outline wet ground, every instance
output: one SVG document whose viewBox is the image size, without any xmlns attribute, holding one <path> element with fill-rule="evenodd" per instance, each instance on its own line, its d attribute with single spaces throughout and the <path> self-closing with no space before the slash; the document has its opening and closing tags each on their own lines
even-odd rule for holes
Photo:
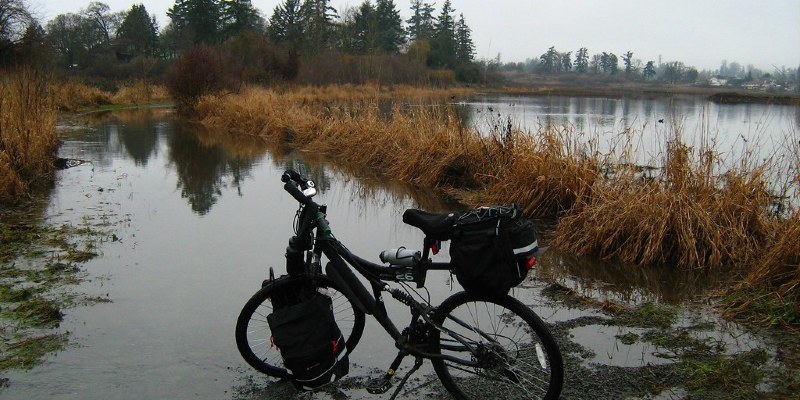
<svg viewBox="0 0 800 400">
<path fill-rule="evenodd" d="M 364 177 L 355 177 L 308 154 L 282 154 L 255 142 L 225 141 L 176 120 L 170 109 L 108 114 L 66 134 L 59 156 L 90 162 L 61 172 L 43 214 L 46 223 L 55 226 L 91 226 L 113 239 L 97 242 L 97 256 L 79 264 L 82 284 L 68 285 L 66 291 L 105 301 L 70 304 L 53 332 L 68 338 L 66 347 L 47 356 L 32 370 L 13 369 L 0 373 L 4 381 L 0 397 L 26 399 L 236 398 L 241 399 L 325 398 L 344 399 L 375 398 L 364 389 L 364 382 L 387 367 L 396 353 L 393 344 L 374 321 L 369 321 L 363 338 L 350 359 L 353 364 L 348 379 L 315 394 L 299 394 L 287 383 L 274 381 L 248 368 L 237 352 L 233 334 L 236 317 L 245 301 L 257 290 L 270 265 L 282 272 L 284 249 L 290 234 L 297 202 L 283 192 L 279 174 L 287 168 L 299 169 L 316 180 L 320 193 L 316 201 L 329 204 L 328 218 L 337 237 L 356 253 L 376 261 L 381 250 L 401 246 L 416 248 L 422 243 L 421 232 L 401 223 L 401 212 L 412 206 L 438 211 L 454 207 L 434 195 Z M 588 260 L 576 260 L 552 250 L 541 261 L 541 266 L 514 294 L 549 323 L 562 348 L 567 367 L 564 399 L 662 398 L 746 398 L 772 391 L 775 398 L 789 398 L 798 374 L 784 368 L 786 356 L 773 341 L 720 319 L 709 304 L 709 292 L 722 277 L 661 270 L 635 270 Z M 406 386 L 400 398 L 443 398 L 442 389 L 428 364 Z M 449 274 L 441 272 L 428 275 L 427 287 L 435 305 L 454 292 Z M 389 303 L 391 315 L 405 316 L 405 308 Z M 411 366 L 408 359 L 399 374 Z"/>
</svg>

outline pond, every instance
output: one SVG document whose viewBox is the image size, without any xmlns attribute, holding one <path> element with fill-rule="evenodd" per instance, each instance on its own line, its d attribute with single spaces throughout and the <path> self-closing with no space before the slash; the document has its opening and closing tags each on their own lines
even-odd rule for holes
<svg viewBox="0 0 800 400">
<path fill-rule="evenodd" d="M 633 98 L 604 98 L 557 96 L 517 96 L 484 94 L 460 103 L 461 113 L 467 124 L 483 132 L 502 131 L 510 125 L 534 132 L 549 128 L 565 129 L 573 133 L 583 141 L 596 140 L 598 149 L 604 153 L 621 150 L 629 137 L 638 163 L 652 165 L 666 142 L 677 134 L 689 145 L 713 144 L 724 160 L 730 164 L 737 161 L 744 153 L 752 152 L 759 160 L 794 146 L 800 138 L 800 107 L 788 105 L 754 104 L 716 104 L 702 97 L 689 96 L 658 97 L 653 99 Z"/>
<path fill-rule="evenodd" d="M 256 141 L 210 134 L 177 118 L 169 108 L 100 114 L 89 118 L 85 126 L 63 134 L 59 156 L 89 161 L 83 165 L 60 172 L 46 213 L 50 222 L 75 224 L 89 220 L 112 232 L 120 240 L 102 245 L 100 256 L 84 265 L 89 279 L 74 290 L 111 300 L 107 303 L 68 309 L 59 330 L 70 333 L 72 345 L 28 372 L 9 371 L 9 387 L 0 390 L 7 398 L 43 399 L 240 398 L 283 398 L 294 393 L 290 387 L 272 381 L 250 369 L 239 356 L 234 339 L 234 326 L 240 309 L 265 278 L 270 265 L 279 273 L 284 272 L 284 249 L 291 234 L 297 203 L 283 191 L 279 176 L 287 168 L 299 170 L 316 181 L 320 192 L 316 202 L 327 204 L 333 233 L 355 253 L 376 261 L 381 250 L 401 246 L 420 248 L 422 233 L 400 221 L 404 209 L 416 206 L 435 211 L 455 208 L 432 193 L 416 191 L 396 183 L 356 176 L 309 154 L 287 153 Z M 653 301 L 679 303 L 703 291 L 718 278 L 663 271 L 631 270 L 590 260 L 577 260 L 553 251 L 542 262 L 543 267 L 514 293 L 551 324 L 595 315 L 599 312 L 542 300 L 543 279 L 557 281 L 583 294 L 634 304 Z M 658 357 L 659 347 L 641 342 L 628 347 L 615 338 L 626 329 L 588 323 L 575 325 L 567 334 L 587 348 L 586 362 L 633 367 L 669 361 Z M 368 320 L 364 337 L 351 358 L 351 375 L 361 380 L 388 367 L 397 350 L 376 322 Z M 447 272 L 429 273 L 427 286 L 434 305 L 457 290 Z M 757 340 L 714 328 L 706 333 L 735 347 L 740 340 L 746 347 Z M 426 384 L 436 380 L 427 364 L 411 385 L 424 388 L 400 398 L 424 397 Z M 339 398 L 373 398 L 360 385 L 338 393 L 321 395 Z M 405 307 L 389 302 L 391 315 L 405 316 Z"/>
</svg>

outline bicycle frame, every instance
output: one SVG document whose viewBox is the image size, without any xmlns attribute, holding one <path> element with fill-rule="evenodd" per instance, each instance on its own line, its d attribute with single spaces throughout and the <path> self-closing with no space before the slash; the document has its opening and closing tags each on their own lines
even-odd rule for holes
<svg viewBox="0 0 800 400">
<path fill-rule="evenodd" d="M 432 262 L 429 257 L 434 241 L 426 237 L 423 242 L 422 259 L 412 267 L 384 266 L 366 260 L 354 254 L 333 236 L 325 216 L 326 207 L 318 205 L 307 197 L 300 214 L 297 235 L 304 250 L 311 250 L 315 262 L 319 262 L 323 253 L 330 260 L 325 269 L 326 275 L 336 282 L 345 296 L 358 308 L 366 314 L 372 315 L 393 339 L 397 348 L 412 355 L 429 359 L 446 360 L 470 367 L 479 367 L 478 362 L 441 354 L 431 353 L 418 348 L 408 341 L 388 315 L 383 299 L 382 292 L 387 291 L 396 299 L 412 308 L 412 322 L 421 316 L 428 323 L 460 342 L 464 349 L 475 350 L 472 346 L 450 330 L 433 323 L 428 314 L 432 309 L 419 303 L 404 292 L 394 289 L 389 290 L 386 281 L 402 282 L 411 281 L 417 283 L 417 287 L 423 287 L 427 270 L 447 270 L 451 268 L 449 262 Z M 371 295 L 364 285 L 356 276 L 348 264 L 369 281 L 372 291 Z M 451 316 L 453 322 L 474 330 L 469 325 Z M 484 332 L 477 332 L 483 336 L 488 337 Z M 312 230 L 317 232 L 312 237 Z"/>
</svg>

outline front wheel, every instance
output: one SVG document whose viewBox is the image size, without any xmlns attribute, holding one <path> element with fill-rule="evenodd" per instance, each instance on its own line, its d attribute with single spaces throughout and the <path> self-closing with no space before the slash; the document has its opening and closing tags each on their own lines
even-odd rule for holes
<svg viewBox="0 0 800 400">
<path fill-rule="evenodd" d="M 334 317 L 339 328 L 345 339 L 348 352 L 352 352 L 363 333 L 365 318 L 364 313 L 357 309 L 337 288 L 336 284 L 324 275 L 293 277 L 283 276 L 268 283 L 252 296 L 242 309 L 236 324 L 235 335 L 238 350 L 247 363 L 257 370 L 268 375 L 291 380 L 291 372 L 285 368 L 280 352 L 272 340 L 272 332 L 266 318 L 275 308 L 292 301 L 289 297 L 295 297 L 303 291 L 312 290 L 331 298 Z"/>
<path fill-rule="evenodd" d="M 509 296 L 492 298 L 461 292 L 447 298 L 438 308 L 432 320 L 443 329 L 433 329 L 431 336 L 432 351 L 457 358 L 462 361 L 432 360 L 433 367 L 445 387 L 455 398 L 463 400 L 479 400 L 492 398 L 513 399 L 558 399 L 563 383 L 563 363 L 557 344 L 541 319 L 529 307 Z"/>
</svg>

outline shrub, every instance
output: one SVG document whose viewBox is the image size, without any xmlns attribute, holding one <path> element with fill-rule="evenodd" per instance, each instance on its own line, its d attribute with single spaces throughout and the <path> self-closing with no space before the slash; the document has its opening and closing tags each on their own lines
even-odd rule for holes
<svg viewBox="0 0 800 400">
<path fill-rule="evenodd" d="M 208 47 L 201 45 L 186 51 L 172 66 L 167 72 L 165 78 L 165 84 L 170 94 L 176 102 L 179 109 L 184 110 L 192 109 L 200 97 L 217 92 L 232 86 L 224 72 L 224 63 L 218 52 Z"/>
<path fill-rule="evenodd" d="M 429 73 L 430 83 L 439 86 L 448 86 L 454 84 L 456 79 L 456 75 L 453 70 L 445 69 L 438 70 L 431 70 Z"/>
</svg>

